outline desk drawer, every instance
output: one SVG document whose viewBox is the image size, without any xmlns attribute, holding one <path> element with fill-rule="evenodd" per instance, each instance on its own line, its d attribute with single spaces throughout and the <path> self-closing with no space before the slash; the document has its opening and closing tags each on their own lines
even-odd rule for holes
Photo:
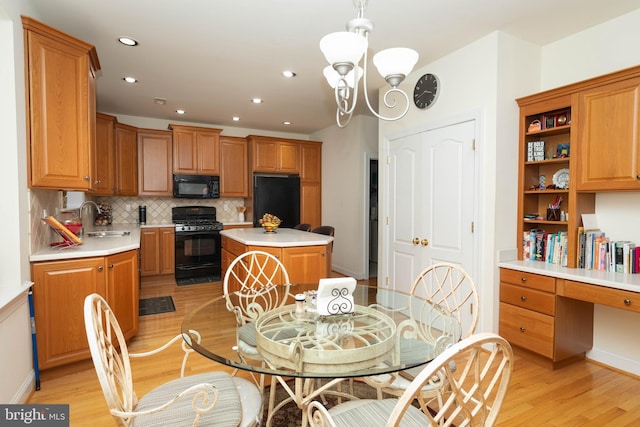
<svg viewBox="0 0 640 427">
<path fill-rule="evenodd" d="M 501 282 L 505 282 L 517 285 L 552 293 L 555 293 L 556 287 L 555 283 L 556 279 L 553 277 L 534 274 L 504 268 L 500 268 L 500 278 Z"/>
<path fill-rule="evenodd" d="M 555 298 L 554 294 L 548 293 L 525 287 L 513 285 L 508 283 L 500 283 L 500 301 L 527 309 L 534 310 L 538 312 L 552 316 L 555 316 Z"/>
<path fill-rule="evenodd" d="M 546 315 L 504 303 L 500 303 L 500 311 L 499 334 L 513 344 L 552 359 L 554 355 L 554 317 Z"/>
<path fill-rule="evenodd" d="M 640 312 L 640 293 L 610 288 L 601 286 L 566 280 L 559 280 L 558 295 L 573 299 L 599 304 L 636 312 Z"/>
</svg>

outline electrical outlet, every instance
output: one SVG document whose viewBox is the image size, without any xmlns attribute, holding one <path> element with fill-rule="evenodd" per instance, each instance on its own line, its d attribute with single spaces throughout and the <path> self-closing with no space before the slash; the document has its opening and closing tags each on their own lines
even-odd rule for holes
<svg viewBox="0 0 640 427">
<path fill-rule="evenodd" d="M 130 204 L 126 204 L 125 206 L 125 210 L 128 212 L 132 211 L 131 210 L 131 206 Z"/>
</svg>

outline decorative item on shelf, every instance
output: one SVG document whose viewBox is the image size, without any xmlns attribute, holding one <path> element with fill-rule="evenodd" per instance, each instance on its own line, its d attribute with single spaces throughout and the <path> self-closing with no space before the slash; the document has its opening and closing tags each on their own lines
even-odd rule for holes
<svg viewBox="0 0 640 427">
<path fill-rule="evenodd" d="M 281 221 L 277 216 L 267 213 L 266 212 L 259 221 L 265 232 L 270 233 L 275 233 L 281 222 Z"/>
<path fill-rule="evenodd" d="M 541 190 L 545 190 L 546 188 L 546 176 L 544 175 L 540 175 L 539 178 L 539 184 L 538 189 Z"/>
<path fill-rule="evenodd" d="M 566 168 L 563 168 L 554 173 L 552 180 L 557 189 L 569 189 L 569 176 L 570 171 Z"/>
<path fill-rule="evenodd" d="M 391 95 L 397 95 L 405 101 L 404 109 L 395 117 L 386 117 L 376 112 L 369 101 L 366 75 L 368 65 L 368 36 L 373 28 L 373 22 L 363 17 L 367 6 L 367 0 L 353 0 L 354 5 L 357 11 L 357 18 L 350 20 L 347 24 L 347 31 L 330 33 L 320 40 L 320 48 L 330 65 L 323 70 L 323 74 L 334 91 L 337 106 L 336 121 L 339 127 L 347 126 L 355 109 L 358 97 L 358 80 L 364 76 L 364 97 L 368 108 L 379 119 L 391 121 L 404 117 L 408 111 L 410 105 L 409 96 L 397 87 L 412 70 L 418 60 L 418 53 L 414 50 L 406 48 L 393 48 L 384 50 L 374 55 L 373 62 L 378 71 L 391 87 L 385 93 L 383 97 L 385 105 L 390 108 L 403 105 L 395 99 L 391 99 Z M 364 56 L 362 68 L 358 65 Z"/>
<path fill-rule="evenodd" d="M 535 120 L 531 122 L 528 127 L 528 132 L 532 132 L 539 131 L 543 128 L 542 127 L 540 120 Z"/>
<path fill-rule="evenodd" d="M 567 143 L 557 144 L 555 158 L 568 158 L 570 155 L 570 144 Z"/>
<path fill-rule="evenodd" d="M 545 160 L 545 141 L 528 141 L 527 144 L 527 161 L 540 161 Z"/>
<path fill-rule="evenodd" d="M 560 221 L 560 206 L 562 202 L 562 198 L 561 196 L 557 196 L 554 202 L 555 203 L 549 204 L 549 205 L 547 209 L 547 217 L 546 219 L 550 221 Z"/>
<path fill-rule="evenodd" d="M 238 222 L 244 222 L 245 220 L 245 215 L 246 207 L 244 206 L 237 206 L 236 209 L 238 213 Z"/>
<path fill-rule="evenodd" d="M 571 117 L 570 110 L 564 110 L 558 112 L 546 114 L 542 116 L 542 123 L 545 129 L 552 129 L 561 126 L 568 126 L 571 122 Z"/>
</svg>

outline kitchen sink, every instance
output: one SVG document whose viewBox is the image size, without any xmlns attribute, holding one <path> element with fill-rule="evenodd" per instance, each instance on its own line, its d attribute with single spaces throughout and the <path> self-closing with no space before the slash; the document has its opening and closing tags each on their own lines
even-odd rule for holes
<svg viewBox="0 0 640 427">
<path fill-rule="evenodd" d="M 110 230 L 108 231 L 91 231 L 84 234 L 88 237 L 119 237 L 128 236 L 132 233 L 129 231 L 118 231 Z"/>
</svg>

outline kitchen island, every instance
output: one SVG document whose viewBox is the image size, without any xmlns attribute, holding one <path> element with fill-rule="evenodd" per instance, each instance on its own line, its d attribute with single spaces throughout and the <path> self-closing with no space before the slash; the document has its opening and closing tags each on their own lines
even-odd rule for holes
<svg viewBox="0 0 640 427">
<path fill-rule="evenodd" d="M 291 283 L 317 283 L 320 278 L 330 277 L 331 265 L 331 252 L 333 237 L 309 232 L 286 228 L 279 228 L 273 233 L 267 233 L 261 228 L 236 228 L 221 231 L 222 239 L 222 271 L 223 277 L 228 267 L 236 257 L 248 251 L 258 250 L 267 252 L 279 258 L 287 270 Z"/>
</svg>

